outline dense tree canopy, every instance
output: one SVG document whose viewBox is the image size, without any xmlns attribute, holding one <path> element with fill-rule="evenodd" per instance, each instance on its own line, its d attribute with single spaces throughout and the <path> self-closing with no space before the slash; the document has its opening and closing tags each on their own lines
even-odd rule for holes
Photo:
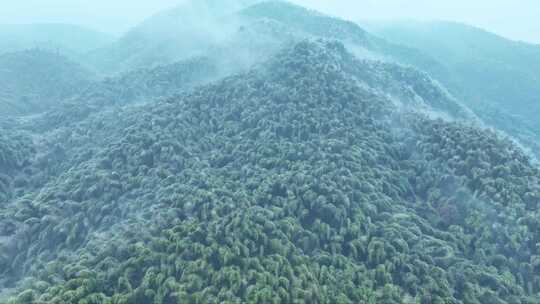
<svg viewBox="0 0 540 304">
<path fill-rule="evenodd" d="M 98 75 L 60 54 L 37 49 L 0 55 L 0 219 L 0 302 L 13 304 L 34 303 L 284 303 L 537 304 L 540 300 L 540 172 L 537 164 L 515 140 L 498 131 L 518 136 L 519 143 L 535 149 L 539 142 L 533 126 L 491 104 L 468 107 L 468 100 L 458 99 L 437 81 L 453 75 L 450 67 L 411 47 L 406 47 L 375 37 L 357 25 L 281 1 L 187 1 L 178 8 L 155 15 L 113 43 L 89 53 L 85 61 L 108 76 Z M 217 36 L 212 26 L 223 28 Z"/>
<path fill-rule="evenodd" d="M 0 215 L 11 220 L 4 234 L 14 242 L 1 261 L 7 277 L 33 275 L 12 303 L 241 303 L 536 303 L 540 292 L 539 259 L 539 171 L 517 147 L 493 132 L 463 123 L 431 118 L 409 107 L 396 105 L 391 98 L 364 84 L 356 71 L 364 66 L 338 43 L 304 41 L 283 52 L 249 72 L 230 77 L 157 103 L 93 116 L 69 129 L 58 129 L 58 137 L 64 144 L 64 161 L 48 164 L 58 169 L 58 175 L 48 178 L 38 192 L 21 193 Z M 405 80 L 419 97 L 424 89 L 413 80 Z M 387 80 L 397 86 L 400 77 Z"/>
<path fill-rule="evenodd" d="M 2 85 L 0 89 L 0 117 L 12 115 L 32 114 L 48 110 L 64 99 L 87 87 L 91 82 L 97 80 L 97 76 L 79 64 L 58 53 L 39 49 L 31 49 L 10 53 L 0 54 L 0 81 Z"/>
</svg>

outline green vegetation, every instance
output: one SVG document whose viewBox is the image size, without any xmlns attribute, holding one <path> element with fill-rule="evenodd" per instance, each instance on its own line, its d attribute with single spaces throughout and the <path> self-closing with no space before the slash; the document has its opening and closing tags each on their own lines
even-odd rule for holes
<svg viewBox="0 0 540 304">
<path fill-rule="evenodd" d="M 39 191 L 23 194 L 1 211 L 0 216 L 13 220 L 6 236 L 24 235 L 2 261 L 7 277 L 32 276 L 9 303 L 491 303 L 536 303 L 540 297 L 539 171 L 517 147 L 493 132 L 458 122 L 435 121 L 416 111 L 405 97 L 399 106 L 361 76 L 367 65 L 350 55 L 339 42 L 304 42 L 287 49 L 255 69 L 153 104 L 97 114 L 72 127 L 54 131 L 65 153 L 62 161 L 48 163 L 60 173 L 50 178 Z M 425 97 L 420 78 L 401 78 L 374 64 L 373 71 L 387 76 L 387 84 L 408 83 L 412 94 Z"/>
<path fill-rule="evenodd" d="M 216 54 L 215 49 L 236 46 L 236 51 L 243 53 L 255 44 L 270 44 L 272 50 L 275 44 L 291 45 L 291 38 L 297 42 L 308 37 L 339 40 L 374 58 L 396 60 L 428 71 L 445 69 L 438 62 L 415 49 L 386 41 L 368 33 L 354 23 L 331 17 L 304 8 L 285 1 L 232 0 L 228 1 L 203 0 L 205 1 L 186 1 L 180 6 L 157 14 L 149 18 L 112 43 L 89 53 L 86 62 L 105 74 L 124 73 L 133 69 L 148 68 L 164 65 L 196 56 L 207 56 L 209 52 Z M 248 53 L 237 61 L 241 63 L 246 59 L 266 57 L 266 48 L 260 47 L 255 54 Z M 246 32 L 253 36 L 245 37 Z"/>
<path fill-rule="evenodd" d="M 5 128 L 1 128 L 2 132 L 0 134 L 0 201 L 2 204 L 10 199 L 12 195 L 13 183 L 13 179 L 20 169 L 29 164 L 31 156 L 36 151 L 33 151 L 31 143 L 28 137 L 18 132 Z"/>
<path fill-rule="evenodd" d="M 57 104 L 62 100 L 82 90 L 97 78 L 94 74 L 76 63 L 59 54 L 39 49 L 33 49 L 18 52 L 8 53 L 0 55 L 0 81 L 2 85 L 0 89 L 0 105 L 2 109 L 0 116 L 35 113 L 46 110 Z"/>
<path fill-rule="evenodd" d="M 540 168 L 511 138 L 503 137 L 499 130 L 518 136 L 519 142 L 535 149 L 539 144 L 533 121 L 523 122 L 495 104 L 483 105 L 481 100 L 463 104 L 434 79 L 452 81 L 459 63 L 469 52 L 457 52 L 455 61 L 440 61 L 439 51 L 431 53 L 391 43 L 371 35 L 354 24 L 281 1 L 250 2 L 209 0 L 189 3 L 149 18 L 117 41 L 89 54 L 90 61 L 106 73 L 120 73 L 101 79 L 61 55 L 37 49 L 0 55 L 0 106 L 8 112 L 0 112 L 0 302 L 12 304 L 233 303 L 537 304 L 540 300 Z M 493 50 L 490 56 L 511 56 L 511 51 Z"/>
<path fill-rule="evenodd" d="M 311 37 L 338 40 L 347 45 L 350 49 L 358 51 L 358 55 L 372 59 L 387 61 L 397 61 L 409 65 L 415 66 L 423 70 L 431 72 L 437 72 L 437 74 L 446 73 L 445 68 L 436 60 L 419 51 L 415 48 L 393 43 L 373 35 L 367 32 L 355 23 L 332 17 L 293 4 L 286 1 L 262 1 L 239 12 L 240 16 L 257 19 L 263 18 L 273 20 L 283 25 L 290 32 L 294 32 L 297 36 L 304 37 Z"/>
<path fill-rule="evenodd" d="M 149 69 L 140 69 L 128 72 L 116 77 L 109 77 L 91 84 L 83 90 L 62 101 L 55 107 L 45 112 L 39 117 L 34 118 L 31 125 L 26 125 L 27 128 L 35 132 L 41 133 L 58 128 L 76 124 L 88 117 L 99 113 L 107 109 L 114 109 L 115 107 L 145 103 L 153 103 L 154 100 L 183 93 L 199 85 L 218 79 L 231 71 L 223 69 L 223 62 L 205 57 L 195 58 Z"/>
<path fill-rule="evenodd" d="M 540 46 L 508 40 L 491 33 L 472 27 L 455 23 L 441 22 L 420 23 L 416 22 L 399 22 L 387 24 L 367 24 L 372 32 L 394 42 L 412 47 L 435 59 L 443 66 L 445 72 L 428 69 L 432 76 L 440 81 L 457 97 L 489 124 L 510 134 L 532 149 L 536 156 L 540 156 L 540 149 L 537 144 L 540 140 L 540 125 L 537 118 L 540 114 L 540 80 L 537 75 L 540 68 Z"/>
</svg>

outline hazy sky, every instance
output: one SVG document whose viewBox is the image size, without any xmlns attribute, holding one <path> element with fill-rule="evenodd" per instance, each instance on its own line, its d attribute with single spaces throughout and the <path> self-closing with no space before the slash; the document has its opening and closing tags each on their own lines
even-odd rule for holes
<svg viewBox="0 0 540 304">
<path fill-rule="evenodd" d="M 352 20 L 363 19 L 419 19 L 423 20 L 440 19 L 463 22 L 484 28 L 510 38 L 532 42 L 540 43 L 540 0 L 353 0 L 295 0 L 294 2 L 334 15 L 345 17 Z M 0 12 L 0 23 L 59 22 L 65 22 L 85 25 L 104 31 L 119 33 L 126 30 L 150 15 L 164 8 L 171 7 L 183 0 L 4 0 Z"/>
</svg>

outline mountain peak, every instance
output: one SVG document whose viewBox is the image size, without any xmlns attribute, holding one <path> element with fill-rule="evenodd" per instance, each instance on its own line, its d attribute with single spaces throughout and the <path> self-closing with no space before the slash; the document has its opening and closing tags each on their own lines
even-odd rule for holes
<svg viewBox="0 0 540 304">
<path fill-rule="evenodd" d="M 363 44 L 367 43 L 368 38 L 368 34 L 355 23 L 341 19 L 335 18 L 307 8 L 285 1 L 273 0 L 275 1 L 265 1 L 257 3 L 240 11 L 240 15 L 253 18 L 268 18 L 276 20 L 286 24 L 290 27 L 316 37 L 330 39 L 349 40 L 353 42 Z"/>
</svg>

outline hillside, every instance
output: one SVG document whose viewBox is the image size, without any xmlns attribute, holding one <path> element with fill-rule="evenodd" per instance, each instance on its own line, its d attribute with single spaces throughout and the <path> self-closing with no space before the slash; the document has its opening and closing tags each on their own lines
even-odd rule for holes
<svg viewBox="0 0 540 304">
<path fill-rule="evenodd" d="M 286 1 L 262 1 L 240 11 L 240 15 L 249 19 L 254 18 L 264 18 L 274 20 L 282 24 L 286 27 L 288 31 L 292 31 L 303 37 L 307 36 L 312 37 L 338 40 L 347 45 L 357 56 L 386 61 L 396 61 L 418 67 L 423 70 L 431 72 L 436 71 L 441 74 L 446 72 L 439 62 L 414 48 L 407 47 L 401 44 L 395 44 L 380 38 L 371 34 L 353 22 L 329 16 L 291 3 Z"/>
<path fill-rule="evenodd" d="M 0 81 L 2 85 L 0 89 L 0 116 L 38 113 L 51 107 L 89 85 L 93 81 L 97 80 L 97 76 L 80 65 L 59 54 L 39 49 L 34 49 L 17 52 L 9 53 L 0 55 Z"/>
<path fill-rule="evenodd" d="M 224 41 L 239 28 L 235 18 L 229 19 L 225 18 L 240 8 L 256 1 L 246 0 L 231 0 L 227 1 L 205 0 L 201 1 L 189 0 L 172 9 L 163 11 L 149 18 L 136 26 L 114 42 L 99 49 L 89 53 L 89 62 L 102 71 L 112 74 L 142 68 L 150 68 L 201 55 L 209 48 Z"/>
<path fill-rule="evenodd" d="M 66 55 L 72 55 L 81 54 L 103 46 L 112 42 L 114 38 L 110 35 L 79 26 L 67 24 L 56 24 L 51 23 L 47 24 L 0 24 L 0 53 L 13 52 L 36 48 L 44 49 L 55 52 L 59 50 Z"/>
<path fill-rule="evenodd" d="M 427 71 L 435 70 L 444 74 L 443 67 L 435 60 L 413 48 L 391 43 L 368 33 L 354 23 L 325 15 L 285 1 L 224 1 L 206 0 L 204 1 L 187 1 L 178 7 L 158 13 L 135 27 L 115 42 L 89 54 L 89 62 L 100 70 L 110 74 L 120 73 L 139 68 L 150 68 L 197 56 L 203 56 L 210 50 L 234 44 L 244 49 L 248 43 L 243 40 L 238 40 L 238 31 L 258 31 L 261 36 L 256 38 L 259 43 L 264 41 L 291 45 L 290 39 L 298 41 L 309 37 L 340 40 L 356 51 L 359 55 L 386 60 L 398 61 L 416 66 Z"/>
<path fill-rule="evenodd" d="M 88 117 L 121 106 L 135 105 L 141 103 L 152 103 L 156 100 L 184 92 L 198 85 L 206 83 L 219 77 L 220 71 L 215 61 L 202 57 L 179 62 L 150 69 L 139 69 L 115 77 L 111 77 L 91 83 L 87 87 L 63 100 L 37 117 L 33 117 L 31 124 L 24 124 L 20 127 L 40 134 L 51 130 L 76 124 Z"/>
<path fill-rule="evenodd" d="M 20 168 L 30 174 L 13 188 L 12 199 L 1 209 L 3 254 L 0 261 L 4 287 L 12 287 L 17 278 L 34 277 L 18 287 L 25 289 L 9 303 L 130 303 L 268 303 L 536 303 L 540 297 L 539 171 L 517 147 L 497 134 L 463 122 L 428 118 L 441 103 L 426 93 L 440 91 L 435 85 L 421 84 L 420 78 L 401 77 L 383 64 L 359 60 L 337 42 L 304 41 L 282 51 L 248 72 L 237 74 L 168 99 L 135 107 L 116 108 L 93 115 L 77 124 L 45 134 L 42 141 L 30 143 L 30 161 Z M 423 111 L 414 110 L 421 95 L 426 98 Z M 370 77 L 385 79 L 385 92 Z M 51 174 L 39 175 L 45 167 Z"/>
<path fill-rule="evenodd" d="M 491 124 L 519 138 L 533 148 L 537 155 L 540 155 L 540 125 L 537 118 L 540 114 L 540 79 L 537 74 L 540 69 L 540 46 L 512 41 L 480 29 L 456 23 L 446 22 L 423 23 L 419 22 L 396 22 L 392 23 L 377 23 L 365 24 L 370 31 L 388 40 L 415 48 L 437 60 L 450 73 L 442 74 L 432 73 L 434 77 L 439 80 L 455 95 L 480 116 Z"/>
<path fill-rule="evenodd" d="M 12 184 L 16 183 L 15 180 L 20 170 L 30 164 L 30 156 L 36 151 L 32 150 L 31 139 L 23 133 L 19 132 L 14 129 L 2 124 L 0 127 L 1 131 L 0 136 L 0 202 L 2 202 L 2 207 L 6 207 L 3 204 L 11 199 L 13 189 Z"/>
</svg>

